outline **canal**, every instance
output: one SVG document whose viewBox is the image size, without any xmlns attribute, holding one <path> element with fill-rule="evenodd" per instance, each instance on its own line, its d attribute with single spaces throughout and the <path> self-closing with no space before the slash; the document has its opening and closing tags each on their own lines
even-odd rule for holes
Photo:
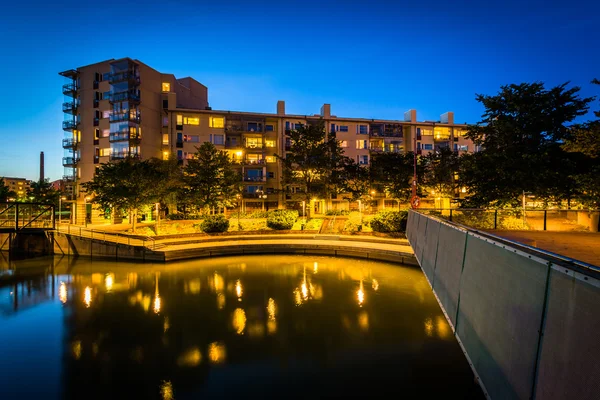
<svg viewBox="0 0 600 400">
<path fill-rule="evenodd" d="M 467 362 L 420 268 L 356 259 L 312 256 L 251 256 L 204 259 L 157 265 L 52 257 L 10 262 L 0 253 L 0 399 L 96 399 L 119 398 L 135 399 L 260 398 L 483 398 Z"/>
</svg>

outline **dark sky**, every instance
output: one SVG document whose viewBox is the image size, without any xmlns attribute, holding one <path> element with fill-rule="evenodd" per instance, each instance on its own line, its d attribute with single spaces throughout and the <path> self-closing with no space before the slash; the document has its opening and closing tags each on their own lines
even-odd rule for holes
<svg viewBox="0 0 600 400">
<path fill-rule="evenodd" d="M 355 1 L 179 1 L 167 2 L 107 1 L 81 2 L 19 1 L 3 6 L 0 15 L 1 76 L 4 92 L 0 102 L 3 117 L 0 126 L 0 176 L 20 176 L 37 180 L 39 152 L 45 151 L 47 175 L 53 180 L 62 176 L 61 83 L 57 72 L 111 58 L 134 57 L 162 72 L 170 72 L 179 77 L 192 76 L 209 87 L 209 104 L 215 109 L 274 112 L 277 99 L 285 100 L 288 113 L 317 114 L 323 103 L 332 103 L 332 113 L 339 116 L 400 119 L 410 107 L 418 110 L 418 120 L 437 120 L 445 111 L 454 111 L 456 122 L 477 123 L 482 112 L 474 93 L 494 94 L 502 84 L 541 81 L 551 86 L 567 81 L 582 87 L 582 95 L 595 95 L 600 91 L 588 83 L 600 74 L 600 1 L 419 1 L 413 2 Z"/>
</svg>

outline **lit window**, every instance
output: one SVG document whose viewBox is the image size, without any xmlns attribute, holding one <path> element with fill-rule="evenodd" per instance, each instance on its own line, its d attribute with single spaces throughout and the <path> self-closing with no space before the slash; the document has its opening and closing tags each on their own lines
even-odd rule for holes
<svg viewBox="0 0 600 400">
<path fill-rule="evenodd" d="M 183 137 L 183 141 L 186 142 L 191 142 L 198 143 L 199 141 L 199 136 L 197 135 L 184 135 Z"/>
<path fill-rule="evenodd" d="M 169 151 L 163 151 L 163 160 L 167 160 L 169 159 L 169 155 L 170 155 Z"/>
<path fill-rule="evenodd" d="M 110 135 L 110 129 L 103 129 L 102 132 L 102 137 L 109 137 Z"/>
<path fill-rule="evenodd" d="M 344 140 L 345 141 L 340 141 L 340 147 L 345 148 L 349 147 L 348 146 L 348 142 Z"/>
<path fill-rule="evenodd" d="M 111 148 L 104 148 L 100 149 L 100 156 L 110 156 L 111 152 Z"/>
<path fill-rule="evenodd" d="M 162 137 L 162 141 L 163 145 L 168 145 L 169 143 L 169 135 L 167 134 L 163 134 Z"/>
<path fill-rule="evenodd" d="M 224 118 L 222 117 L 210 117 L 209 123 L 211 128 L 223 128 L 224 126 Z"/>
<path fill-rule="evenodd" d="M 179 125 L 183 125 L 183 116 L 181 115 L 177 115 L 176 118 L 176 124 Z"/>
<path fill-rule="evenodd" d="M 197 117 L 185 117 L 184 120 L 184 124 L 191 125 L 199 125 L 200 119 Z"/>
<path fill-rule="evenodd" d="M 170 92 L 170 83 L 166 82 L 163 82 L 162 85 L 162 92 Z"/>
<path fill-rule="evenodd" d="M 368 147 L 368 140 L 357 140 L 356 143 L 356 148 L 359 149 L 367 149 Z"/>
<path fill-rule="evenodd" d="M 275 140 L 265 140 L 265 146 L 268 147 L 275 147 Z"/>
<path fill-rule="evenodd" d="M 267 163 L 275 163 L 276 161 L 276 157 L 274 156 L 266 156 L 266 158 L 265 158 Z"/>
<path fill-rule="evenodd" d="M 421 135 L 426 136 L 432 136 L 433 134 L 433 130 L 429 129 L 421 128 Z"/>
</svg>

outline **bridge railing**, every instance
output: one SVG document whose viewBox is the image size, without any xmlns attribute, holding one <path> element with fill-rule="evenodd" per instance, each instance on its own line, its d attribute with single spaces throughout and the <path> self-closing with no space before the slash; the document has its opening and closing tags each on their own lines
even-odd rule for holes
<svg viewBox="0 0 600 400">
<path fill-rule="evenodd" d="M 103 230 L 91 229 L 79 226 L 71 225 L 58 225 L 56 229 L 59 232 L 70 235 L 89 239 L 118 244 L 122 244 L 130 246 L 141 246 L 154 251 L 157 247 L 155 239 L 149 236 L 141 236 L 125 234 Z"/>
<path fill-rule="evenodd" d="M 53 229 L 55 226 L 55 218 L 54 205 L 49 204 L 33 203 L 6 202 L 0 204 L 0 229 L 10 229 L 14 230 L 31 229 Z"/>
</svg>

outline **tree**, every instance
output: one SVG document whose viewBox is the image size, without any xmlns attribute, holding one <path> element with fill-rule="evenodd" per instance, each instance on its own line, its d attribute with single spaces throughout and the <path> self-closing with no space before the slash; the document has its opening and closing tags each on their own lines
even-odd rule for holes
<svg viewBox="0 0 600 400">
<path fill-rule="evenodd" d="M 176 211 L 176 204 L 183 199 L 184 192 L 183 171 L 175 157 L 171 157 L 167 160 L 161 160 L 157 158 L 150 159 L 149 162 L 160 178 L 156 181 L 157 200 L 163 206 L 167 206 L 171 212 L 171 210 Z"/>
<path fill-rule="evenodd" d="M 158 162 L 149 160 L 141 161 L 129 158 L 124 160 L 101 165 L 93 179 L 83 184 L 86 191 L 94 196 L 93 201 L 103 209 L 111 209 L 113 213 L 119 210 L 128 210 L 132 226 L 132 230 L 135 231 L 138 210 L 142 207 L 155 203 L 159 197 L 159 184 L 161 176 L 156 166 Z"/>
<path fill-rule="evenodd" d="M 9 187 L 5 185 L 4 178 L 0 178 L 0 202 L 5 202 L 12 198 L 12 199 L 16 198 L 16 193 L 9 188 Z"/>
<path fill-rule="evenodd" d="M 42 181 L 32 182 L 28 190 L 27 195 L 28 199 L 33 202 L 47 204 L 53 204 L 58 206 L 59 200 L 61 195 L 60 191 L 53 189 L 48 179 Z"/>
<path fill-rule="evenodd" d="M 414 152 L 400 153 L 386 153 L 373 154 L 371 162 L 371 174 L 372 184 L 377 190 L 398 201 L 408 201 L 412 193 L 412 182 L 414 174 Z M 424 157 L 418 157 L 417 164 L 417 179 L 420 184 L 423 180 L 424 168 Z M 422 187 L 419 183 L 418 188 L 420 192 Z"/>
<path fill-rule="evenodd" d="M 547 90 L 542 83 L 523 84 L 502 86 L 498 94 L 493 96 L 477 95 L 477 99 L 486 109 L 479 124 L 468 126 L 467 137 L 484 148 L 481 152 L 464 157 L 460 176 L 470 191 L 466 203 L 471 206 L 508 205 L 518 206 L 524 193 L 533 194 L 548 201 L 551 195 L 556 198 L 571 196 L 572 187 L 550 185 L 557 180 L 557 173 L 564 173 L 555 167 L 565 158 L 561 151 L 556 149 L 557 145 L 572 138 L 571 122 L 577 117 L 585 114 L 593 98 L 579 98 L 579 87 L 568 88 L 566 83 Z M 568 176 L 560 176 L 562 182 L 568 181 Z"/>
<path fill-rule="evenodd" d="M 282 161 L 283 171 L 282 184 L 290 194 L 300 200 L 304 200 L 308 204 L 313 197 L 324 197 L 334 193 L 340 193 L 344 187 L 345 166 L 349 164 L 348 158 L 343 155 L 343 150 L 334 133 L 326 134 L 324 122 L 320 120 L 319 124 L 310 124 L 302 126 L 298 129 L 290 131 L 288 135 L 290 146 L 289 154 L 275 156 Z M 300 191 L 292 192 L 294 187 Z"/>
<path fill-rule="evenodd" d="M 442 149 L 430 153 L 424 157 L 425 170 L 422 184 L 430 191 L 434 192 L 436 197 L 449 198 L 453 198 L 459 186 L 457 177 L 459 170 L 459 158 L 457 153 L 448 148 L 440 148 Z"/>
<path fill-rule="evenodd" d="M 347 164 L 343 166 L 343 173 L 340 177 L 342 178 L 341 192 L 346 193 L 349 200 L 354 201 L 361 200 L 368 196 L 371 188 L 370 169 L 365 166 L 361 166 L 352 159 L 348 158 Z"/>
<path fill-rule="evenodd" d="M 193 204 L 206 210 L 212 207 L 231 206 L 235 203 L 235 197 L 237 193 L 237 188 L 242 178 L 240 174 L 235 170 L 234 164 L 227 152 L 219 150 L 211 143 L 205 142 L 200 147 L 196 147 L 197 150 L 193 158 L 188 160 L 188 163 L 184 170 L 184 180 L 186 187 L 186 198 Z"/>
</svg>

